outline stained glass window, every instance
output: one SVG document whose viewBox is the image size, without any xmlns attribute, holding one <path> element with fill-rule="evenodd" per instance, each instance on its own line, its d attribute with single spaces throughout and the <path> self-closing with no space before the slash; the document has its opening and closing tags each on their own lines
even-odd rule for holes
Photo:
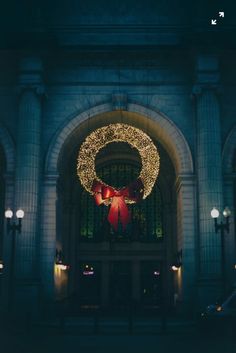
<svg viewBox="0 0 236 353">
<path fill-rule="evenodd" d="M 80 235 L 81 240 L 89 241 L 100 241 L 112 237 L 115 241 L 118 240 L 136 240 L 148 242 L 161 240 L 163 236 L 162 209 L 162 199 L 161 192 L 157 183 L 156 183 L 151 193 L 147 199 L 141 201 L 140 203 L 129 205 L 129 209 L 131 213 L 131 221 L 124 232 L 120 223 L 118 227 L 118 232 L 114 231 L 107 220 L 107 218 L 109 207 L 104 205 L 96 206 L 93 198 L 87 191 L 83 190 L 81 192 L 80 203 Z M 127 185 L 138 177 L 139 173 L 139 169 L 137 165 L 129 162 L 116 162 L 97 169 L 99 177 L 105 182 L 115 187 L 122 187 Z"/>
</svg>

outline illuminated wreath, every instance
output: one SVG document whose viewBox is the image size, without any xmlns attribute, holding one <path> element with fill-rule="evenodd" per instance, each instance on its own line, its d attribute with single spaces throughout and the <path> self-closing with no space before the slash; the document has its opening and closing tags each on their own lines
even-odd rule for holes
<svg viewBox="0 0 236 353">
<path fill-rule="evenodd" d="M 83 186 L 88 192 L 94 196 L 97 205 L 103 204 L 107 205 L 111 204 L 108 220 L 117 231 L 119 215 L 124 229 L 131 218 L 130 217 L 126 203 L 134 203 L 146 198 L 151 192 L 159 172 L 160 159 L 159 154 L 154 144 L 149 136 L 142 131 L 136 128 L 126 124 L 116 123 L 99 128 L 90 134 L 85 140 L 81 146 L 78 157 L 77 173 Z M 108 144 L 114 142 L 123 142 L 127 143 L 132 147 L 137 149 L 141 158 L 142 167 L 138 179 L 128 186 L 120 189 L 116 189 L 106 184 L 97 176 L 95 168 L 95 159 L 98 152 Z"/>
</svg>

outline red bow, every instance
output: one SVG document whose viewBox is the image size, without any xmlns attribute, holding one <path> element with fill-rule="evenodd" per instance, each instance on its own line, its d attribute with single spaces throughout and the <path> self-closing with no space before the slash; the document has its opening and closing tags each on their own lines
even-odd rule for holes
<svg viewBox="0 0 236 353">
<path fill-rule="evenodd" d="M 134 182 L 127 187 L 121 189 L 117 189 L 105 185 L 101 182 L 96 180 L 93 182 L 92 191 L 94 192 L 94 196 L 96 204 L 99 205 L 103 204 L 107 199 L 111 198 L 111 205 L 108 216 L 108 220 L 115 230 L 117 231 L 118 227 L 118 223 L 119 217 L 122 225 L 124 230 L 125 229 L 130 220 L 130 213 L 126 204 L 125 198 L 136 202 L 140 201 L 143 197 L 144 187 L 141 179 L 139 178 Z"/>
</svg>

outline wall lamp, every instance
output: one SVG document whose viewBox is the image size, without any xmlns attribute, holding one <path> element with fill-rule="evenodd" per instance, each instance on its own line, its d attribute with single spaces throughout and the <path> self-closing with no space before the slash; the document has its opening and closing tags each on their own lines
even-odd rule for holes
<svg viewBox="0 0 236 353">
<path fill-rule="evenodd" d="M 172 263 L 171 267 L 172 271 L 177 271 L 181 268 L 182 264 L 182 248 L 181 250 L 177 252 L 175 261 Z"/>
<path fill-rule="evenodd" d="M 7 232 L 11 232 L 10 231 L 14 232 L 18 231 L 18 233 L 21 233 L 22 224 L 22 220 L 24 216 L 24 212 L 22 209 L 18 209 L 16 212 L 16 216 L 18 220 L 18 224 L 14 223 L 16 222 L 14 220 L 11 224 L 11 220 L 13 216 L 13 212 L 11 209 L 7 209 L 5 212 L 5 217 L 7 220 Z"/>
<path fill-rule="evenodd" d="M 217 219 L 218 219 L 220 214 L 219 210 L 215 207 L 213 207 L 213 209 L 211 211 L 211 216 L 214 220 L 215 230 L 216 234 L 220 229 L 221 232 L 225 230 L 229 233 L 229 228 L 230 224 L 229 222 L 229 218 L 231 214 L 231 212 L 229 208 L 227 207 L 226 206 L 222 213 L 226 220 L 227 221 L 223 222 L 221 221 L 219 224 Z"/>
<path fill-rule="evenodd" d="M 218 224 L 218 219 L 220 214 L 219 210 L 215 207 L 211 210 L 211 216 L 214 220 L 215 233 L 219 233 L 217 232 L 220 231 L 221 241 L 221 265 L 222 279 L 223 289 L 225 292 L 226 288 L 226 271 L 225 264 L 226 266 L 225 255 L 225 230 L 228 234 L 229 232 L 230 226 L 229 219 L 231 212 L 229 208 L 227 207 L 226 206 L 222 213 L 225 218 L 225 222 L 221 221 Z"/>
<path fill-rule="evenodd" d="M 4 273 L 3 272 L 4 266 L 3 261 L 0 260 L 0 274 Z"/>
<path fill-rule="evenodd" d="M 21 233 L 22 225 L 22 220 L 24 216 L 24 212 L 21 208 L 16 211 L 16 217 L 18 221 L 17 225 L 14 219 L 12 223 L 11 220 L 13 217 L 13 212 L 10 208 L 5 211 L 5 217 L 7 221 L 7 233 L 11 232 L 12 236 L 11 243 L 11 255 L 10 262 L 9 283 L 9 293 L 8 308 L 9 312 L 12 308 L 12 305 L 14 293 L 14 282 L 15 262 L 15 250 L 16 234 L 18 231 L 19 235 Z"/>
<path fill-rule="evenodd" d="M 59 270 L 63 270 L 64 271 L 69 269 L 69 265 L 65 264 L 64 259 L 64 258 L 63 254 L 61 250 L 57 250 L 56 248 L 55 263 L 56 266 Z"/>
</svg>

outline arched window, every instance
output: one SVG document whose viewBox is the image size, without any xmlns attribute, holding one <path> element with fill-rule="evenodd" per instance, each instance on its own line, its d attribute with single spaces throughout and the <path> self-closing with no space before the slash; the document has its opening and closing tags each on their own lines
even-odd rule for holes
<svg viewBox="0 0 236 353">
<path fill-rule="evenodd" d="M 131 213 L 131 221 L 124 232 L 120 223 L 117 232 L 114 231 L 107 220 L 107 217 L 109 208 L 104 205 L 96 206 L 93 198 L 89 193 L 84 190 L 81 190 L 80 202 L 80 239 L 83 241 L 100 241 L 111 238 L 116 241 L 117 240 L 125 241 L 136 240 L 149 242 L 154 241 L 158 241 L 163 238 L 162 207 L 162 200 L 161 191 L 156 183 L 151 193 L 146 199 L 141 201 L 140 203 L 129 205 L 129 209 Z M 136 163 L 117 161 L 114 163 L 98 168 L 98 175 L 107 183 L 115 187 L 122 187 L 129 184 L 133 180 L 137 178 L 139 174 L 139 169 Z"/>
</svg>

